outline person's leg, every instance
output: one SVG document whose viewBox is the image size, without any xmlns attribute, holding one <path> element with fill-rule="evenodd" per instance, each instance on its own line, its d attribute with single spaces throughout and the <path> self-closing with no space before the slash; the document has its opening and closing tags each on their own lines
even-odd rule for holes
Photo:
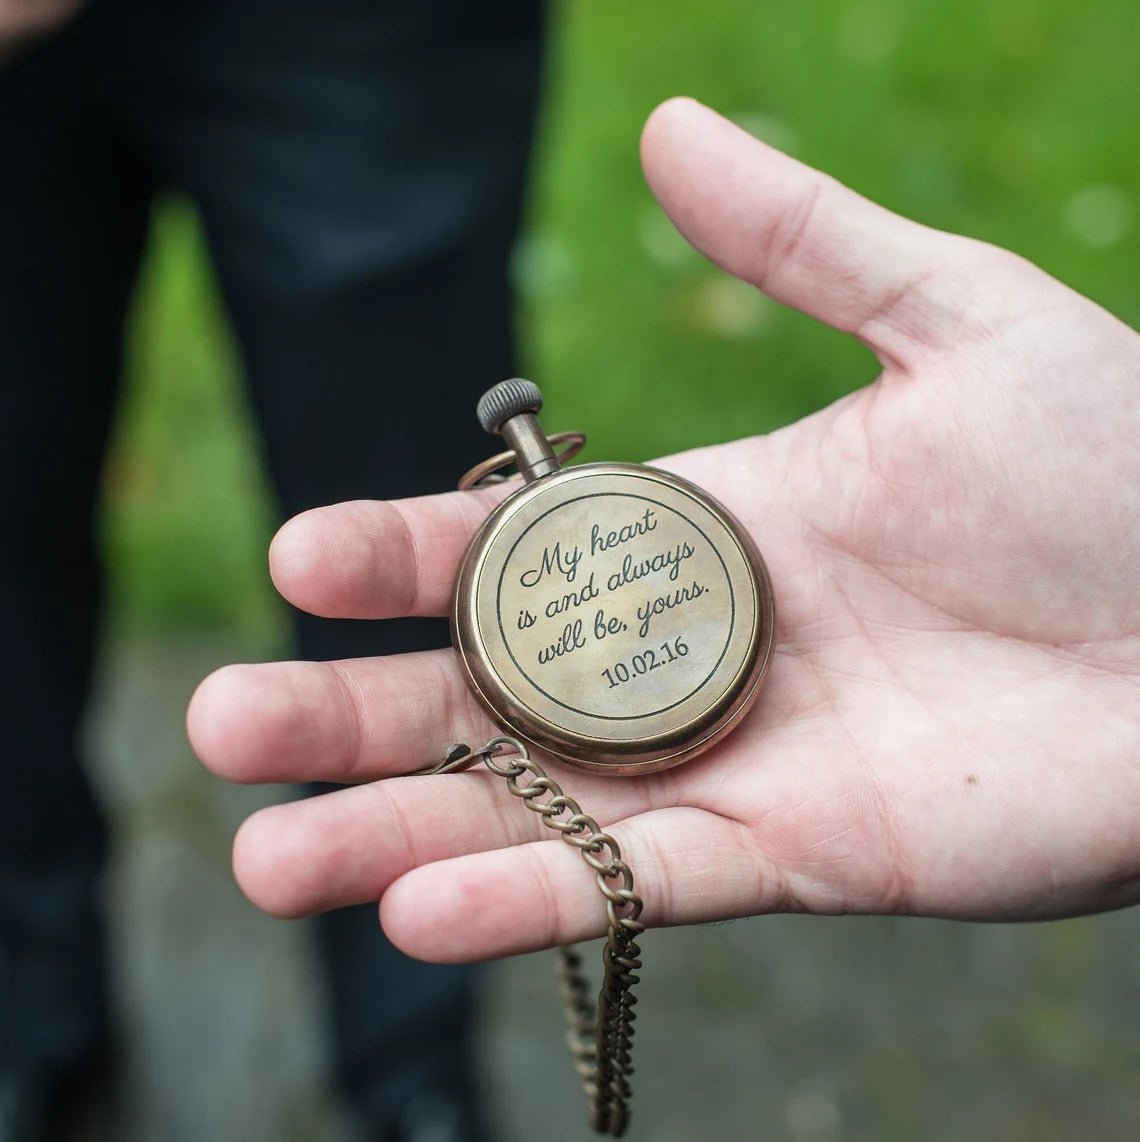
<svg viewBox="0 0 1140 1142">
<path fill-rule="evenodd" d="M 145 231 L 150 185 L 127 140 L 114 128 L 108 94 L 92 72 L 88 21 L 82 20 L 62 34 L 23 53 L 0 69 L 0 152 L 5 156 L 0 188 L 0 643 L 4 656 L 0 689 L 0 749 L 4 778 L 4 804 L 0 829 L 0 1075 L 37 1072 L 48 1080 L 77 1061 L 105 1034 L 104 964 L 96 886 L 105 851 L 105 830 L 79 760 L 77 737 L 89 681 L 99 586 L 92 517 L 118 373 L 123 318 Z"/>
<path fill-rule="evenodd" d="M 248 2 L 212 6 L 189 27 L 183 58 L 168 63 L 184 99 L 162 111 L 163 135 L 175 173 L 197 199 L 240 343 L 284 514 L 348 498 L 404 496 L 452 488 L 459 473 L 486 454 L 492 443 L 477 430 L 473 405 L 484 388 L 514 371 L 507 261 L 517 227 L 538 86 L 541 15 L 537 4 L 348 0 L 322 4 Z M 352 1099 L 377 1122 L 397 1120 L 407 1103 L 434 1087 L 461 1087 L 469 1075 L 470 970 L 411 962 L 383 941 L 372 906 L 339 912 L 321 919 L 343 1078 Z M 442 646 L 448 638 L 442 621 L 375 624 L 298 618 L 301 656 L 328 659 Z"/>
</svg>

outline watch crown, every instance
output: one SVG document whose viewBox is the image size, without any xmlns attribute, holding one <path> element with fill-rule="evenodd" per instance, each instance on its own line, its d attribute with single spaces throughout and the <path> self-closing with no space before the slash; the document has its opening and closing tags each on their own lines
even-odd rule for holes
<svg viewBox="0 0 1140 1142">
<path fill-rule="evenodd" d="M 543 403 L 541 391 L 533 382 L 520 378 L 514 378 L 500 382 L 487 391 L 478 402 L 476 410 L 477 418 L 485 431 L 497 435 L 506 421 L 523 413 L 535 414 L 541 410 Z"/>
</svg>

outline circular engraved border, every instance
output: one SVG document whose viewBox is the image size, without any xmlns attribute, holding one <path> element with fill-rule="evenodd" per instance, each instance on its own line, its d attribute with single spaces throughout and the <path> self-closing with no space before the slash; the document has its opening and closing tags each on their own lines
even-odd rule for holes
<svg viewBox="0 0 1140 1142">
<path fill-rule="evenodd" d="M 710 680 L 721 666 L 736 630 L 736 601 L 731 578 L 722 555 L 701 527 L 678 509 L 647 496 L 632 492 L 609 491 L 589 493 L 562 501 L 535 518 L 514 541 L 503 562 L 495 592 L 496 618 L 502 644 L 515 667 L 531 686 L 554 704 L 584 717 L 614 722 L 632 722 L 666 713 L 694 697 Z M 684 696 L 675 702 L 643 714 L 619 716 L 601 714 L 571 706 L 550 694 L 535 682 L 519 663 L 512 650 L 503 627 L 501 597 L 506 569 L 518 545 L 534 527 L 549 515 L 572 504 L 585 500 L 605 497 L 620 497 L 652 503 L 678 516 L 701 535 L 716 556 L 724 574 L 730 597 L 730 622 L 725 644 L 716 662 L 706 677 Z M 722 528 L 727 531 L 735 547 L 740 547 L 731 531 L 718 520 Z M 699 504 L 701 502 L 687 492 L 679 492 Z M 749 561 L 745 559 L 751 575 L 755 576 Z"/>
</svg>

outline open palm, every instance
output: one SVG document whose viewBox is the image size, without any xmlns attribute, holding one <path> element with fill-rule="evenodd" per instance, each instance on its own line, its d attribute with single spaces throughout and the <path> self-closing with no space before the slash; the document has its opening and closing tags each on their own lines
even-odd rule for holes
<svg viewBox="0 0 1140 1142">
<path fill-rule="evenodd" d="M 620 840 L 653 924 L 684 923 L 773 911 L 890 912 L 997 919 L 1039 917 L 1121 906 L 1140 897 L 1140 337 L 1101 310 L 1011 254 L 902 220 L 764 146 L 694 102 L 674 101 L 655 112 L 643 139 L 644 168 L 655 193 L 683 233 L 715 261 L 772 295 L 864 340 L 885 366 L 877 383 L 778 433 L 662 460 L 724 501 L 754 535 L 771 569 L 779 616 L 776 652 L 762 697 L 736 733 L 695 761 L 660 775 L 626 779 L 566 774 L 567 789 Z M 451 651 L 352 662 L 228 667 L 203 682 L 189 710 L 191 740 L 207 765 L 233 781 L 330 780 L 363 783 L 323 797 L 263 810 L 244 825 L 234 846 L 237 878 L 256 904 L 286 916 L 377 898 L 388 935 L 410 954 L 438 960 L 486 958 L 596 935 L 605 924 L 591 876 L 487 772 L 401 778 L 437 759 L 450 741 L 480 742 L 496 731 L 465 690 Z M 308 512 L 282 528 L 270 556 L 275 580 L 285 597 L 316 614 L 371 617 L 445 613 L 460 555 L 496 493 L 457 493 L 392 504 L 354 503 Z"/>
</svg>

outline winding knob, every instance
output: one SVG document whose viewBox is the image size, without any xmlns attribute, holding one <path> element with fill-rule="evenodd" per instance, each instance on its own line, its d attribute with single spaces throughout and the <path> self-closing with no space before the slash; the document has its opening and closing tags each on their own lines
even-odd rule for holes
<svg viewBox="0 0 1140 1142">
<path fill-rule="evenodd" d="M 537 385 L 523 378 L 514 378 L 500 382 L 484 393 L 478 402 L 476 410 L 477 418 L 485 431 L 492 434 L 499 434 L 505 422 L 521 414 L 535 414 L 542 409 L 543 397 Z"/>
</svg>

